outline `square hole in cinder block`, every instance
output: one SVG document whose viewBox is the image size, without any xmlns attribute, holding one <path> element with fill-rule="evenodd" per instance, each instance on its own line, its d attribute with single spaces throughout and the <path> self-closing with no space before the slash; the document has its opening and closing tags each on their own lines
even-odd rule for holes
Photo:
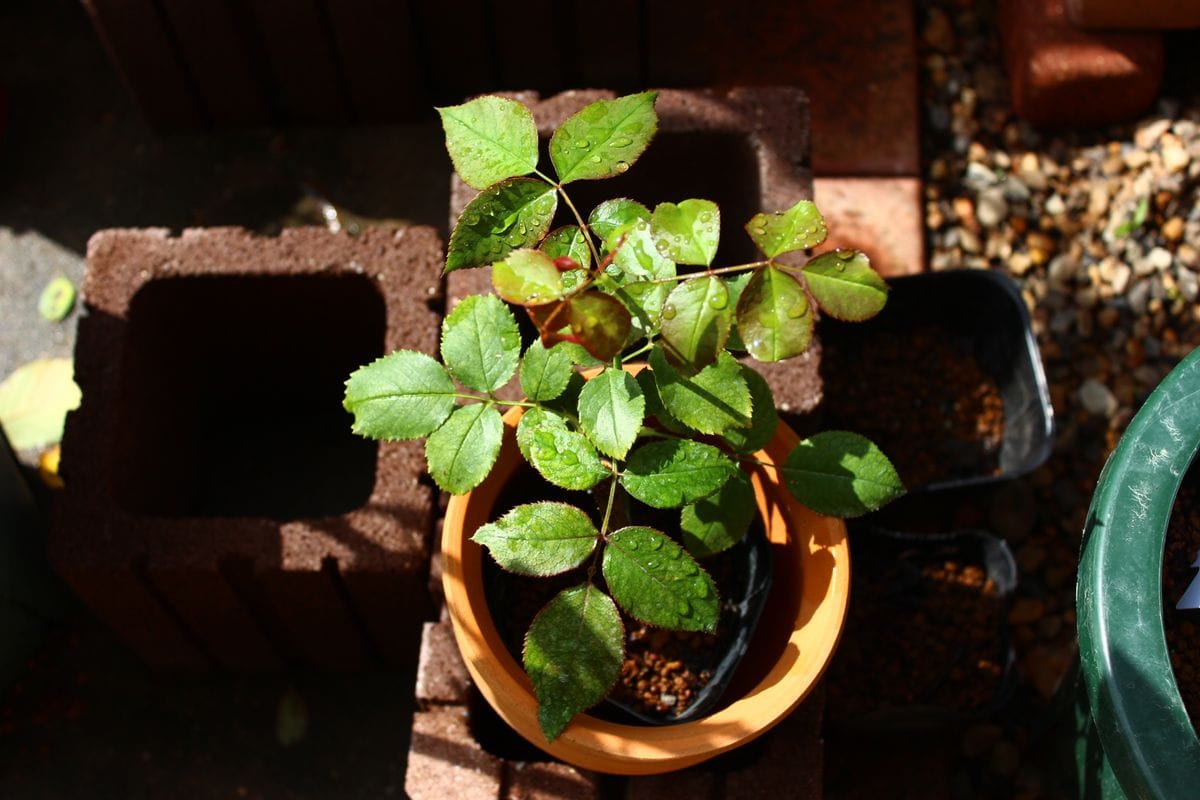
<svg viewBox="0 0 1200 800">
<path fill-rule="evenodd" d="M 652 211 L 658 203 L 697 198 L 715 201 L 721 209 L 721 239 L 714 266 L 726 266 L 751 261 L 758 257 L 752 242 L 742 228 L 754 215 L 764 210 L 759 207 L 761 191 L 757 153 L 746 135 L 730 132 L 679 132 L 665 131 L 656 135 L 643 155 L 622 175 L 599 181 L 578 181 L 567 186 L 572 200 L 585 218 L 597 204 L 612 198 L 628 197 L 645 205 Z M 571 224 L 575 219 L 561 202 L 554 226 Z M 552 176 L 553 168 L 547 159 L 540 169 Z"/>
<path fill-rule="evenodd" d="M 366 276 L 192 276 L 156 280 L 142 287 L 132 300 L 124 339 L 116 445 L 109 461 L 117 502 L 129 512 L 170 517 L 256 516 L 284 520 L 344 514 L 365 504 L 373 489 L 377 444 L 351 434 L 351 416 L 341 407 L 345 381 L 352 370 L 384 354 L 386 307 L 378 288 Z"/>
</svg>

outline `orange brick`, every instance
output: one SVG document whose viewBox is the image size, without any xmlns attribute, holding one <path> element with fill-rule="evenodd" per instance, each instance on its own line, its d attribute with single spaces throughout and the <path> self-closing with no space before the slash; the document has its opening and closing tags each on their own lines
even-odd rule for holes
<svg viewBox="0 0 1200 800">
<path fill-rule="evenodd" d="M 823 250 L 838 247 L 862 249 L 870 258 L 873 266 L 883 275 L 890 276 L 916 273 L 924 270 L 924 231 L 920 207 L 921 185 L 918 178 L 818 178 L 814 180 L 815 201 L 825 217 L 830 233 Z"/>
</svg>

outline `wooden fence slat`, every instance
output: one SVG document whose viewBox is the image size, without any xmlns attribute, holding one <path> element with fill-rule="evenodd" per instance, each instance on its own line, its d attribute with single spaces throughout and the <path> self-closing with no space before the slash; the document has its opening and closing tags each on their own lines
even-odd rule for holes
<svg viewBox="0 0 1200 800">
<path fill-rule="evenodd" d="M 323 13 L 316 0 L 251 0 L 251 6 L 280 97 L 282 119 L 289 121 L 337 123 L 346 120 L 347 112 L 338 77 L 338 67 L 324 22 Z"/>
<path fill-rule="evenodd" d="M 410 120 L 426 110 L 429 104 L 425 81 L 416 50 L 409 0 L 324 0 L 354 115 L 358 120 L 371 123 Z"/>
</svg>

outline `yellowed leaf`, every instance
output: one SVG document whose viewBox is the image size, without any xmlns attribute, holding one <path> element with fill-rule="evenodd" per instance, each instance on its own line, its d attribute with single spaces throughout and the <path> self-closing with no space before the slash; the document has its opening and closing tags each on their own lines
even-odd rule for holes
<svg viewBox="0 0 1200 800">
<path fill-rule="evenodd" d="M 66 358 L 45 358 L 28 362 L 17 369 L 0 384 L 0 423 L 12 447 L 17 450 L 55 445 L 61 438 L 66 413 L 80 405 L 81 393 L 73 378 L 73 362 Z"/>
</svg>

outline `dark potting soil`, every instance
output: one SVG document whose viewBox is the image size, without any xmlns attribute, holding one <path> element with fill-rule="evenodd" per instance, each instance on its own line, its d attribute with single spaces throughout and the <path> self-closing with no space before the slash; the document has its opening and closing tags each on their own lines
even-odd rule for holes
<svg viewBox="0 0 1200 800">
<path fill-rule="evenodd" d="M 1008 645 L 1003 634 L 1005 610 L 1003 597 L 982 563 L 972 563 L 958 547 L 948 544 L 943 547 L 861 546 L 852 549 L 852 591 L 846 627 L 827 678 L 829 718 L 838 721 L 919 708 L 964 715 L 984 710 L 999 698 L 1007 662 Z"/>
<path fill-rule="evenodd" d="M 871 438 L 893 462 L 906 486 L 914 488 L 937 481 L 979 475 L 994 475 L 1000 472 L 999 456 L 1004 430 L 1004 404 L 997 381 L 981 367 L 968 342 L 937 325 L 926 325 L 900 335 L 879 336 L 866 340 L 851 336 L 826 343 L 823 361 L 825 427 L 852 430 Z"/>
<path fill-rule="evenodd" d="M 712 672 L 730 645 L 737 614 L 728 602 L 723 602 L 717 630 L 714 634 L 665 630 L 639 622 L 623 613 L 626 655 L 610 697 L 653 719 L 669 722 L 685 712 L 711 680 Z M 488 554 L 484 561 L 484 579 L 489 584 L 488 600 L 492 616 L 512 656 L 521 664 L 524 636 L 535 616 L 557 593 L 586 581 L 588 564 L 551 578 L 533 578 L 504 572 Z M 591 499 L 581 493 L 564 491 L 547 483 L 532 469 L 524 465 L 509 481 L 493 516 L 497 517 L 519 504 L 548 500 L 572 502 L 591 515 L 598 526 L 600 515 Z M 721 598 L 731 597 L 737 585 L 739 561 L 727 551 L 699 562 L 713 578 Z M 630 516 L 634 524 L 651 525 L 677 539 L 677 514 L 648 508 L 630 499 Z M 589 712 L 638 724 L 636 719 L 606 704 Z M 746 536 L 763 536 L 761 523 L 754 523 Z M 593 582 L 606 589 L 598 569 Z"/>
<path fill-rule="evenodd" d="M 1176 605 L 1198 574 L 1197 569 L 1192 566 L 1200 552 L 1200 466 L 1194 461 L 1184 479 L 1175 501 L 1164 544 L 1162 582 L 1164 625 L 1168 649 L 1177 684 L 1194 728 L 1200 732 L 1200 650 L 1200 610 L 1178 610 Z"/>
</svg>

